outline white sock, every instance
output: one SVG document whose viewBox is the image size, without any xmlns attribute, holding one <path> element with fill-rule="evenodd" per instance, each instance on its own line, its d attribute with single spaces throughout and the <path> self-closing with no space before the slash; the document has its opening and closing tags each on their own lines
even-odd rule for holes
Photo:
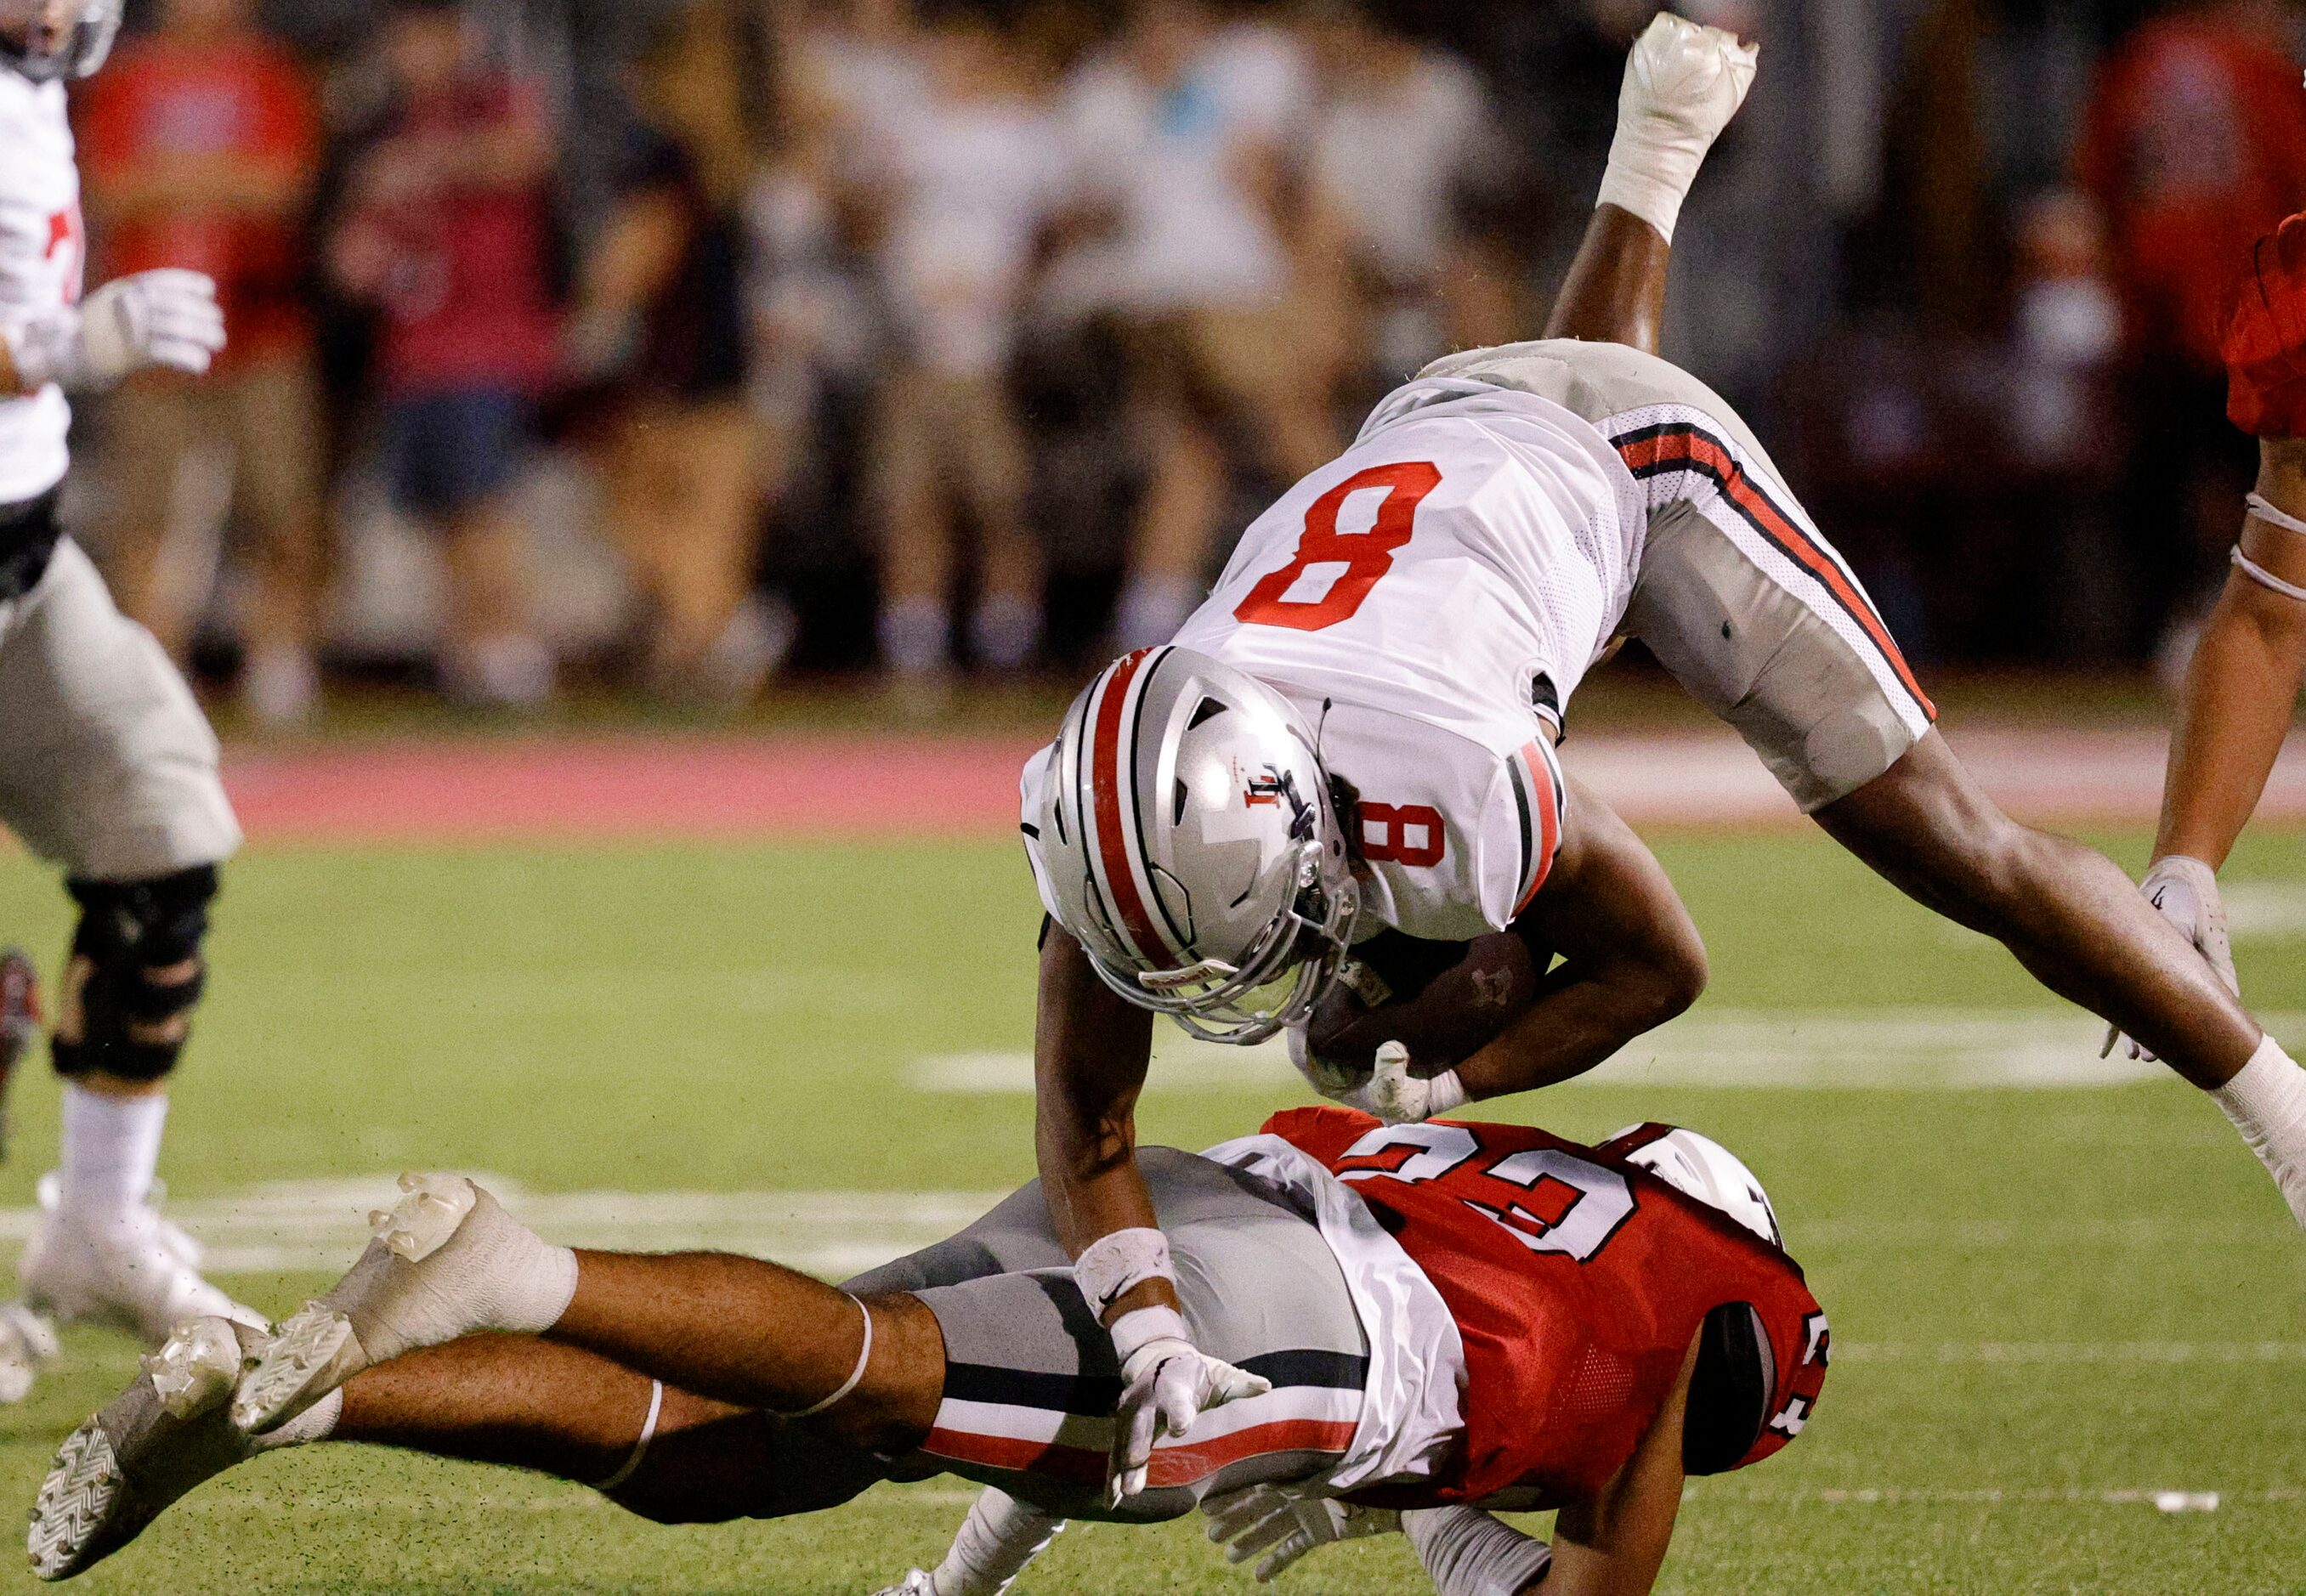
<svg viewBox="0 0 2306 1596">
<path fill-rule="evenodd" d="M 319 1301 L 348 1315 L 370 1362 L 380 1362 L 414 1348 L 435 1345 L 479 1331 L 541 1335 L 557 1323 L 573 1298 L 579 1271 L 573 1250 L 547 1243 L 509 1215 L 489 1192 L 456 1176 L 420 1176 L 421 1188 L 450 1196 L 469 1186 L 474 1201 L 461 1221 L 436 1218 L 435 1223 L 456 1223 L 455 1230 L 414 1267 L 403 1262 L 380 1236 L 340 1283 Z M 423 1213 L 422 1191 L 396 1207 L 395 1216 Z"/>
<path fill-rule="evenodd" d="M 1464 1505 L 1403 1513 L 1403 1528 L 1440 1596 L 1514 1596 L 1546 1574 L 1550 1566 L 1550 1548 L 1482 1511 Z"/>
<path fill-rule="evenodd" d="M 100 1220 L 123 1216 L 147 1199 L 154 1181 L 167 1110 L 165 1092 L 126 1097 L 101 1095 L 67 1080 L 63 1086 L 59 1209 L 64 1214 L 80 1219 Z"/>
<path fill-rule="evenodd" d="M 878 620 L 877 634 L 884 658 L 891 670 L 903 676 L 925 676 L 944 670 L 950 665 L 952 629 L 949 613 L 941 602 L 910 597 L 886 604 Z"/>
<path fill-rule="evenodd" d="M 252 1452 L 260 1453 L 325 1440 L 332 1434 L 339 1420 L 344 1401 L 342 1387 L 332 1390 L 315 1404 L 271 1431 L 246 1437 Z"/>
<path fill-rule="evenodd" d="M 2294 1216 L 2306 1227 L 2306 1073 L 2268 1034 L 2240 1072 L 2212 1095 L 2249 1146 L 2272 1174 Z"/>
<path fill-rule="evenodd" d="M 988 1489 L 977 1498 L 946 1557 L 931 1576 L 936 1596 L 998 1596 L 1064 1527 L 1064 1522 L 1018 1501 L 995 1489 Z"/>
</svg>

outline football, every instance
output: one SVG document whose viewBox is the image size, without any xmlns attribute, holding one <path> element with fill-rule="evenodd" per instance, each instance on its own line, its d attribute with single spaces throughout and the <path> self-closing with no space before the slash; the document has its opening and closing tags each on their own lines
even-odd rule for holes
<svg viewBox="0 0 2306 1596">
<path fill-rule="evenodd" d="M 1357 1079 L 1373 1069 L 1375 1051 L 1387 1041 L 1399 1041 L 1408 1049 L 1413 1074 L 1430 1077 L 1468 1058 L 1526 1011 L 1537 995 L 1542 965 L 1519 935 L 1500 932 L 1457 944 L 1423 941 L 1388 931 L 1358 946 L 1343 977 L 1316 1007 L 1306 1025 L 1304 1046 L 1310 1062 L 1343 1079 Z"/>
</svg>

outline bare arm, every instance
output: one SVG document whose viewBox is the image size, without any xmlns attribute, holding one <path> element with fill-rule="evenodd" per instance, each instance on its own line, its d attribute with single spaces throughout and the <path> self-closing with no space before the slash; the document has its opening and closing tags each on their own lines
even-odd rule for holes
<svg viewBox="0 0 2306 1596">
<path fill-rule="evenodd" d="M 1621 344 L 1658 354 L 1672 247 L 1656 227 L 1611 203 L 1597 207 L 1546 327 L 1543 337 Z"/>
<path fill-rule="evenodd" d="M 1129 1004 L 1104 986 L 1074 939 L 1052 925 L 1042 949 L 1036 1038 L 1037 1155 L 1046 1198 L 1059 1240 L 1074 1257 L 1097 1239 L 1120 1230 L 1158 1226 L 1149 1195 L 1135 1160 L 1134 1107 L 1149 1068 L 1153 1015 Z M 1108 1322 L 1139 1307 L 1181 1307 L 1169 1281 L 1149 1279 L 1118 1299 L 1106 1316 Z"/>
<path fill-rule="evenodd" d="M 1703 991 L 1708 974 L 1701 935 L 1667 875 L 1644 843 L 1599 797 L 1571 779 L 1572 827 L 1544 887 L 1516 926 L 1536 952 L 1559 952 L 1565 961 L 1547 979 L 1537 1001 L 1514 1025 L 1458 1067 L 1459 1080 L 1475 1099 L 1534 1089 L 1589 1071 L 1637 1037 L 1687 1010 Z"/>
<path fill-rule="evenodd" d="M 1697 1344 L 1693 1341 L 1674 1389 L 1630 1458 L 1595 1498 L 1565 1507 L 1557 1517 L 1550 1570 L 1524 1596 L 1646 1596 L 1655 1583 L 1673 1532 L 1685 1481 L 1682 1461 L 1682 1435 Z"/>
<path fill-rule="evenodd" d="M 2172 745 L 2164 807 L 2153 857 L 2184 856 L 2219 868 L 2259 801 L 2290 726 L 2296 698 L 2306 678 L 2306 602 L 2273 591 L 2238 569 L 2232 572 L 2201 636 L 2184 689 L 2182 720 Z M 2264 442 L 2259 492 L 2278 510 L 2306 519 L 2306 440 Z M 2250 516 L 2240 537 L 2243 554 L 2282 581 L 2306 587 L 2306 536 Z"/>
<path fill-rule="evenodd" d="M 16 365 L 13 351 L 6 336 L 0 336 L 0 395 L 24 397 L 30 391 L 24 383 Z"/>
</svg>

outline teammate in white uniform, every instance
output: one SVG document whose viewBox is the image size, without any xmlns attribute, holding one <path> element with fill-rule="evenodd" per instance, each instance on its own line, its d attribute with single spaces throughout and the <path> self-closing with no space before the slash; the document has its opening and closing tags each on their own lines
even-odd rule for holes
<svg viewBox="0 0 2306 1596">
<path fill-rule="evenodd" d="M 59 489 L 67 470 L 68 390 L 98 390 L 145 368 L 203 372 L 226 337 L 212 282 L 192 272 L 158 271 L 121 279 L 81 300 L 86 246 L 64 81 L 98 70 L 118 28 L 120 0 L 0 0 L 0 819 L 38 854 L 61 864 L 82 915 L 64 980 L 51 1049 L 64 1083 L 62 1166 L 42 1193 L 50 1208 L 19 1263 L 21 1302 L 0 1310 L 0 1400 L 21 1398 L 53 1343 L 55 1319 L 106 1321 L 158 1344 L 181 1319 L 202 1313 L 247 1314 L 198 1276 L 196 1247 L 153 1210 L 151 1192 L 167 1106 L 166 1082 L 182 1050 L 205 974 L 201 951 L 218 866 L 241 838 L 217 773 L 218 746 L 189 691 L 153 638 L 118 613 L 93 565 L 57 524 Z"/>
<path fill-rule="evenodd" d="M 1028 849 L 1052 926 L 1044 941 L 1037 1050 L 1038 1157 L 1055 1221 L 1131 1381 L 1123 1407 L 1151 1406 L 1172 1434 L 1203 1407 L 1257 1395 L 1257 1379 L 1200 1351 L 1177 1312 L 1173 1266 L 1131 1154 L 1154 1011 L 1207 1038 L 1243 1044 L 1300 1027 L 1373 930 L 1451 940 L 1512 927 L 1544 974 L 1531 1002 L 1481 1050 L 1429 1079 L 1394 1045 L 1362 1081 L 1319 1083 L 1387 1120 L 1413 1120 L 1577 1073 L 1691 1001 L 1704 964 L 1678 900 L 1657 900 L 1655 864 L 1591 796 L 1567 788 L 1552 756 L 1560 711 L 1618 632 L 1639 637 L 1695 696 L 1732 723 L 1823 829 L 1919 900 L 2001 941 L 2049 987 L 2116 1023 L 2214 1097 L 2306 1222 L 2306 1076 L 2110 862 L 2075 843 L 2016 825 L 1978 789 L 1934 730 L 1935 712 L 1853 574 L 1801 511 L 1756 440 L 1720 397 L 1653 354 L 1675 218 L 1705 151 L 1740 104 L 1755 57 L 1727 35 L 1662 16 L 1634 51 L 1601 205 L 1554 320 L 1555 340 L 1451 356 L 1384 402 L 1347 456 L 1315 473 L 1251 527 L 1213 596 L 1168 646 L 1126 656 L 1093 682 L 1023 781 Z M 1647 953 L 1605 973 L 1546 924 L 1552 905 Z M 1137 1478 L 1135 1455 L 1115 1459 L 1123 1488 Z"/>
</svg>

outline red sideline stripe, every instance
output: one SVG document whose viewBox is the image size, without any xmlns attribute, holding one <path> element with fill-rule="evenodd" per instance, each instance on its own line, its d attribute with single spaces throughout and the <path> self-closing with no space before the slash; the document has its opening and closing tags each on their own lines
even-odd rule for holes
<svg viewBox="0 0 2306 1596">
<path fill-rule="evenodd" d="M 440 737 L 229 747 L 223 766 L 227 791 L 252 840 L 260 845 L 460 844 L 690 841 L 773 841 L 804 839 L 1014 839 L 1018 822 L 1018 773 L 1038 743 L 1031 736 L 953 737 L 778 732 L 747 734 L 543 735 L 504 738 Z"/>
<path fill-rule="evenodd" d="M 1092 787 L 1099 849 L 1114 904 L 1141 958 L 1157 960 L 1168 953 L 1136 886 L 1123 832 L 1121 793 L 1123 787 L 1121 725 L 1130 685 L 1154 651 L 1142 650 L 1125 657 L 1109 670 L 1099 701 L 1092 747 Z"/>
<path fill-rule="evenodd" d="M 1154 1451 L 1148 1484 L 1156 1489 L 1190 1485 L 1245 1458 L 1282 1452 L 1344 1452 L 1350 1447 L 1357 1427 L 1352 1422 L 1294 1420 L 1251 1427 L 1196 1446 L 1162 1447 Z M 948 1430 L 935 1427 L 922 1446 L 930 1454 L 984 1466 L 1090 1484 L 1103 1482 L 1109 1464 L 1106 1453 L 1070 1446 Z"/>
<path fill-rule="evenodd" d="M 1719 442 L 1695 430 L 1678 430 L 1618 446 L 1629 468 L 1637 472 L 1686 463 L 1712 468 L 1737 505 L 1761 524 L 1781 546 L 1831 590 L 1876 644 L 1904 686 L 1934 721 L 1937 713 L 1878 615 L 1841 569 L 1791 518 L 1782 514 Z"/>
<path fill-rule="evenodd" d="M 1552 764 L 1534 741 L 1520 750 L 1520 756 L 1532 777 L 1533 817 L 1537 829 L 1537 856 L 1531 881 L 1514 911 L 1517 918 L 1529 906 L 1548 876 L 1561 842 L 1560 807 Z"/>
</svg>

